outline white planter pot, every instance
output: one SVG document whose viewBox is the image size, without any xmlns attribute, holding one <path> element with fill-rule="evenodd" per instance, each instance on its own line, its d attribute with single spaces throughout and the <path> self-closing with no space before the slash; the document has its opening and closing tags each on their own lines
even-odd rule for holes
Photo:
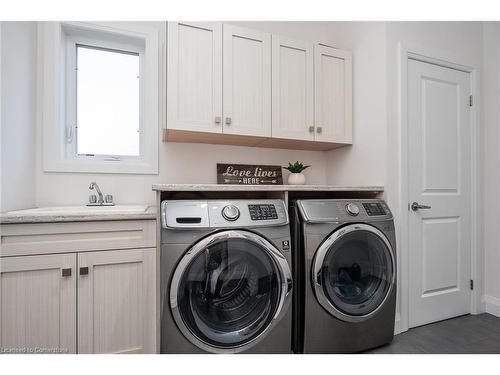
<svg viewBox="0 0 500 375">
<path fill-rule="evenodd" d="M 306 181 L 305 175 L 302 173 L 290 173 L 288 177 L 288 184 L 291 185 L 304 185 Z"/>
</svg>

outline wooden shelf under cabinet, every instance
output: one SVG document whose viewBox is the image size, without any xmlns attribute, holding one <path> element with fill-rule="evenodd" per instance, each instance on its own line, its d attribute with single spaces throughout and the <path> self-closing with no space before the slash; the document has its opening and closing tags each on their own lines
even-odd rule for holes
<svg viewBox="0 0 500 375">
<path fill-rule="evenodd" d="M 274 138 L 234 135 L 215 133 L 169 129 L 164 129 L 163 134 L 163 142 L 197 143 L 230 145 L 243 146 L 300 150 L 325 151 L 351 145 L 351 143 L 336 143 L 312 141 L 298 140 L 279 138 Z"/>
</svg>

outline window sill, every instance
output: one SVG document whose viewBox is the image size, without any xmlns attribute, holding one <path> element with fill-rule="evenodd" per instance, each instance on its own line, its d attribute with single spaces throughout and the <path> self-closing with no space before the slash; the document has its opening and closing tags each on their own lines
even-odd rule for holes
<svg viewBox="0 0 500 375">
<path fill-rule="evenodd" d="M 118 174 L 140 174 L 149 175 L 158 174 L 158 163 L 154 164 L 151 164 L 144 161 L 121 161 L 89 160 L 61 160 L 50 162 L 46 161 L 44 164 L 44 172 L 61 172 L 84 173 L 95 173 Z"/>
</svg>

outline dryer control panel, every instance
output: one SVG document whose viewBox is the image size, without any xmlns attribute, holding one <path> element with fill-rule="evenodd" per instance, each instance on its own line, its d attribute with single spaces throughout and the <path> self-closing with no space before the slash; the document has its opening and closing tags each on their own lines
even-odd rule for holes
<svg viewBox="0 0 500 375">
<path fill-rule="evenodd" d="M 392 219 L 392 214 L 388 206 L 384 200 L 378 199 L 305 199 L 303 200 L 297 200 L 297 205 L 302 216 L 307 222 L 360 222 L 376 220 L 387 220 Z"/>
</svg>

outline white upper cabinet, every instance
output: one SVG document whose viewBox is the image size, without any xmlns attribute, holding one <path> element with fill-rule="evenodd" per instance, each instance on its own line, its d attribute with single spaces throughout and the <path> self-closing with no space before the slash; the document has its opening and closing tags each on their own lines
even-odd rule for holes
<svg viewBox="0 0 500 375">
<path fill-rule="evenodd" d="M 168 27 L 167 89 L 167 114 L 168 129 L 222 133 L 222 24 L 218 22 L 187 23 L 183 22 L 169 22 Z"/>
<path fill-rule="evenodd" d="M 227 134 L 271 137 L 271 35 L 250 29 L 224 24 L 223 31 L 223 133 Z"/>
<path fill-rule="evenodd" d="M 76 353 L 76 254 L 57 254 L 53 255 L 11 257 L 0 258 L 0 347 L 13 352 L 26 350 L 26 354 L 41 352 L 54 354 L 59 353 Z"/>
<path fill-rule="evenodd" d="M 200 23 L 173 22 L 168 25 L 167 126 L 165 139 L 170 141 L 229 144 L 269 147 L 325 150 L 352 143 L 352 58 L 350 52 L 233 25 L 212 22 Z"/>
<path fill-rule="evenodd" d="M 352 60 L 351 53 L 322 45 L 315 45 L 314 49 L 315 103 L 315 140 L 325 142 L 352 143 Z"/>
<path fill-rule="evenodd" d="M 272 137 L 300 140 L 314 140 L 313 87 L 313 44 L 273 35 L 272 40 L 272 103 L 273 107 L 272 114 Z"/>
</svg>

